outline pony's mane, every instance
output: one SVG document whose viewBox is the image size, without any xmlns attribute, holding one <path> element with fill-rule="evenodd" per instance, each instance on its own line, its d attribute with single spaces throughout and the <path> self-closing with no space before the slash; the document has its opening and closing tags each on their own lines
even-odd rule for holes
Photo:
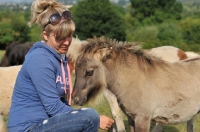
<svg viewBox="0 0 200 132">
<path fill-rule="evenodd" d="M 79 54 L 82 44 L 83 43 L 87 42 L 85 41 L 81 41 L 78 37 L 74 38 L 73 36 L 72 40 L 71 45 L 70 44 L 67 54 L 68 58 L 69 56 L 74 62 L 76 60 Z"/>
<path fill-rule="evenodd" d="M 86 54 L 90 56 L 92 56 L 100 49 L 105 48 L 109 48 L 113 50 L 112 54 L 116 54 L 114 55 L 118 58 L 123 57 L 125 61 L 127 59 L 125 58 L 129 55 L 135 56 L 137 59 L 138 63 L 142 69 L 146 71 L 147 69 L 155 67 L 158 65 L 162 66 L 167 65 L 167 62 L 164 61 L 159 58 L 154 56 L 150 54 L 146 51 L 141 48 L 141 43 L 135 42 L 129 42 L 117 41 L 117 40 L 104 37 L 100 37 L 100 38 L 95 37 L 92 39 L 88 39 L 86 44 L 82 46 L 80 53 L 81 55 Z"/>
<path fill-rule="evenodd" d="M 101 38 L 94 37 L 93 39 L 89 39 L 87 40 L 87 44 L 83 46 L 82 45 L 81 53 L 93 53 L 93 54 L 97 52 L 99 49 L 106 48 L 112 48 L 117 50 L 115 51 L 122 52 L 125 50 L 130 51 L 134 53 L 135 53 L 141 49 L 141 45 L 139 43 L 133 42 L 129 42 L 117 41 L 117 40 L 104 37 L 99 37 Z"/>
</svg>

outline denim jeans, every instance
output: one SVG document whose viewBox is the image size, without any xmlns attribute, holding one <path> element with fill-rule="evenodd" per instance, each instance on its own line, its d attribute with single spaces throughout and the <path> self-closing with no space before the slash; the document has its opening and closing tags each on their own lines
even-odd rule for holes
<svg viewBox="0 0 200 132">
<path fill-rule="evenodd" d="M 82 109 L 75 110 L 71 112 L 59 114 L 50 118 L 47 119 L 42 122 L 38 123 L 31 127 L 30 131 L 28 132 L 98 132 L 100 120 L 98 113 L 95 110 L 91 108 L 80 108 Z"/>
</svg>

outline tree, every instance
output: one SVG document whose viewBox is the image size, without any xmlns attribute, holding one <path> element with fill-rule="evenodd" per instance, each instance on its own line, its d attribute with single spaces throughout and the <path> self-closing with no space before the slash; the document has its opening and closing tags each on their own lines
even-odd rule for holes
<svg viewBox="0 0 200 132">
<path fill-rule="evenodd" d="M 13 42 L 13 37 L 14 31 L 12 30 L 10 20 L 6 20 L 8 19 L 4 20 L 1 22 L 0 23 L 0 49 L 4 49 L 7 45 Z"/>
<path fill-rule="evenodd" d="M 17 13 L 16 17 L 15 15 L 13 15 L 12 20 L 12 27 L 15 32 L 14 36 L 12 37 L 14 37 L 14 41 L 21 42 L 26 42 L 30 40 L 29 36 L 28 35 L 30 31 L 30 27 L 29 29 L 26 19 L 25 21 L 24 13 L 20 14 L 22 13 Z"/>
<path fill-rule="evenodd" d="M 24 12 L 18 12 L 8 11 L 6 14 L 5 11 L 1 11 L 3 12 L 0 12 L 0 49 L 3 49 L 8 45 L 14 42 L 22 42 L 22 43 L 30 41 L 30 39 L 29 35 L 30 29 L 27 24 L 28 21 L 25 18 Z"/>
<path fill-rule="evenodd" d="M 28 41 L 33 42 L 38 41 L 44 39 L 42 37 L 41 30 L 39 26 L 35 24 L 36 25 L 33 25 L 30 29 L 29 36 L 30 40 Z"/>
<path fill-rule="evenodd" d="M 175 20 L 179 20 L 181 19 L 182 5 L 180 2 L 176 2 L 176 0 L 130 0 L 131 4 L 131 9 L 132 7 L 131 14 L 133 18 L 134 16 L 137 20 L 137 22 L 142 24 L 143 25 L 149 25 L 158 23 L 162 23 L 164 20 L 168 20 L 170 19 Z"/>
<path fill-rule="evenodd" d="M 114 6 L 108 1 L 110 0 L 84 0 L 79 2 L 78 3 L 78 4 L 74 6 L 72 10 L 73 14 L 73 18 L 76 25 L 76 29 L 75 34 L 78 35 L 79 39 L 83 39 L 82 40 L 86 39 L 91 38 L 95 36 L 99 37 L 104 36 L 115 39 L 120 40 L 125 40 L 125 23 L 123 19 L 120 15 L 114 8 Z"/>
</svg>

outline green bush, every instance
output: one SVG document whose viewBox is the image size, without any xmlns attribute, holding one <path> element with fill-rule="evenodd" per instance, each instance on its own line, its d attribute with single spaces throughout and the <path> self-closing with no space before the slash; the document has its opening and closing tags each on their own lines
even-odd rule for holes
<svg viewBox="0 0 200 132">
<path fill-rule="evenodd" d="M 158 26 L 159 33 L 158 31 L 158 39 L 161 41 L 168 41 L 181 42 L 183 40 L 182 35 L 181 28 L 174 23 L 164 23 Z"/>
<path fill-rule="evenodd" d="M 155 47 L 159 45 L 160 45 L 160 43 L 158 39 L 157 38 L 158 32 L 158 28 L 155 26 L 146 26 L 144 27 L 140 27 L 134 30 L 128 29 L 126 33 L 127 33 L 127 41 L 133 41 L 142 42 L 143 44 L 143 48 L 148 48 Z"/>
<path fill-rule="evenodd" d="M 200 19 L 196 18 L 197 19 L 193 18 L 188 18 L 186 19 L 181 21 L 180 23 L 181 29 L 182 27 L 183 36 L 184 40 L 189 44 L 200 44 Z"/>
</svg>

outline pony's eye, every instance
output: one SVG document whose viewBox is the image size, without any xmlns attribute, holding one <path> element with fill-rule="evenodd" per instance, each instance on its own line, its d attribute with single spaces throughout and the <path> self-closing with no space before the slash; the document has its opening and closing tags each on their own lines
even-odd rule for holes
<svg viewBox="0 0 200 132">
<path fill-rule="evenodd" d="M 86 71 L 86 76 L 92 76 L 93 74 L 93 70 L 88 70 L 90 71 Z"/>
</svg>

